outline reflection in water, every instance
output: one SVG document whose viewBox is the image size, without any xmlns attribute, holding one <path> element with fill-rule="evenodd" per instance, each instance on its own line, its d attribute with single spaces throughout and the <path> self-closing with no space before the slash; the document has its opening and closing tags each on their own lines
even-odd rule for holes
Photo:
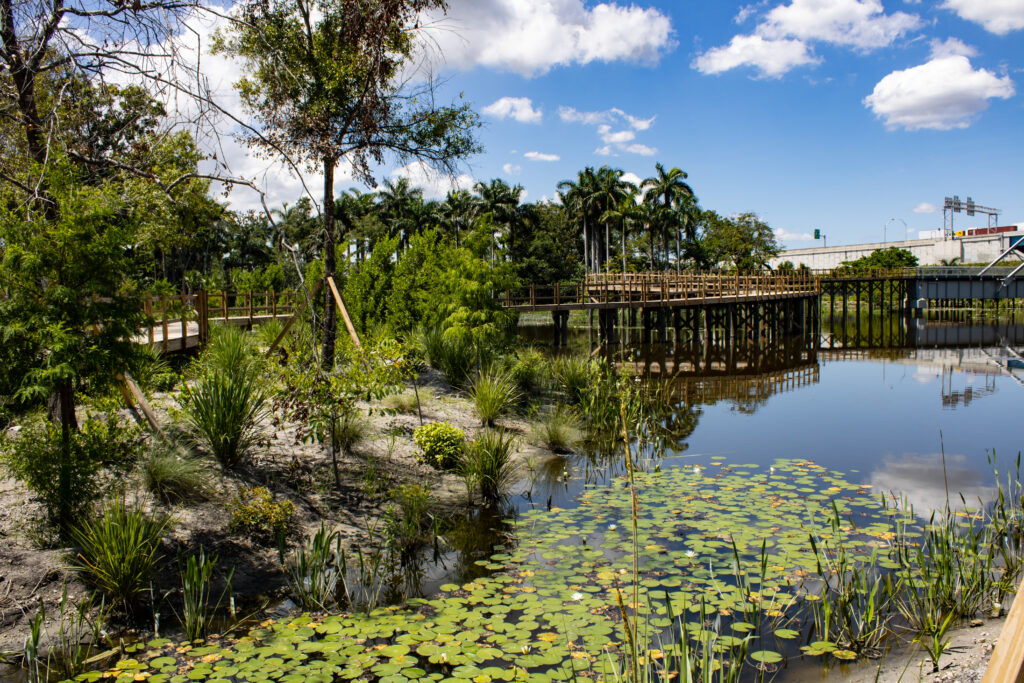
<svg viewBox="0 0 1024 683">
<path fill-rule="evenodd" d="M 907 454 L 897 457 L 889 456 L 871 473 L 869 481 L 877 491 L 898 491 L 904 496 L 918 518 L 927 520 L 933 511 L 941 511 L 946 507 L 948 490 L 950 508 L 965 506 L 972 507 L 983 506 L 993 501 L 996 494 L 996 488 L 991 482 L 991 477 L 986 477 L 975 469 L 964 455 L 946 455 L 944 471 L 941 453 L 928 454 Z"/>
</svg>

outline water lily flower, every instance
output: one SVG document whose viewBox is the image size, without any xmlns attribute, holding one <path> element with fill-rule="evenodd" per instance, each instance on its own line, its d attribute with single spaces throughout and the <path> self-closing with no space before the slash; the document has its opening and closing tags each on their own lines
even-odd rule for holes
<svg viewBox="0 0 1024 683">
<path fill-rule="evenodd" d="M 691 550 L 687 550 L 683 553 L 686 557 L 691 558 L 695 557 L 696 555 L 695 551 Z"/>
<path fill-rule="evenodd" d="M 618 527 L 614 524 L 612 524 L 608 526 L 608 530 L 611 531 L 613 531 Z"/>
<path fill-rule="evenodd" d="M 698 465 L 694 465 L 693 469 L 693 473 L 695 474 L 699 474 L 700 472 L 700 468 Z"/>
<path fill-rule="evenodd" d="M 577 601 L 581 600 L 584 596 L 583 593 L 579 592 L 574 592 L 571 597 L 572 601 Z"/>
</svg>

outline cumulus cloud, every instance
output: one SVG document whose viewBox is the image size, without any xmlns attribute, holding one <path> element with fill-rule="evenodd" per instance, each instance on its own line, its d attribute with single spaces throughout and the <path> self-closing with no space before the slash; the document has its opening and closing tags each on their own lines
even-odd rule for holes
<svg viewBox="0 0 1024 683">
<path fill-rule="evenodd" d="M 572 107 L 562 106 L 559 110 L 559 117 L 564 122 L 594 126 L 599 137 L 604 145 L 595 149 L 595 154 L 605 156 L 617 156 L 618 152 L 638 154 L 647 156 L 656 154 L 658 150 L 635 142 L 636 132 L 649 129 L 653 124 L 656 117 L 642 118 L 629 114 L 617 107 L 602 111 L 581 112 Z"/>
<path fill-rule="evenodd" d="M 1014 84 L 1008 76 L 999 77 L 985 69 L 974 69 L 966 56 L 959 54 L 935 57 L 925 64 L 890 73 L 877 83 L 873 92 L 862 101 L 890 129 L 902 128 L 909 130 L 929 129 L 944 130 L 968 127 L 976 115 L 988 107 L 988 100 L 995 98 L 1007 99 L 1015 94 Z"/>
<path fill-rule="evenodd" d="M 756 68 L 761 76 L 767 78 L 778 78 L 795 67 L 820 63 L 820 59 L 811 53 L 806 43 L 799 40 L 770 40 L 757 35 L 735 35 L 728 45 L 710 49 L 693 60 L 692 67 L 705 74 L 717 74 L 740 67 L 749 66 Z"/>
<path fill-rule="evenodd" d="M 935 58 L 951 56 L 958 56 L 973 57 L 978 56 L 978 51 L 974 48 L 964 43 L 959 39 L 950 37 L 944 41 L 939 39 L 934 39 L 930 42 L 931 50 L 930 54 L 931 58 Z"/>
<path fill-rule="evenodd" d="M 1024 4 L 1017 0 L 946 0 L 941 7 L 954 12 L 963 19 L 979 24 L 989 32 L 999 35 L 1005 35 L 1013 31 L 1024 28 Z"/>
<path fill-rule="evenodd" d="M 912 209 L 913 212 L 919 214 L 934 214 L 938 212 L 938 207 L 932 203 L 926 202 L 920 203 Z"/>
<path fill-rule="evenodd" d="M 639 187 L 643 183 L 643 179 L 639 176 L 634 173 L 630 172 L 626 172 L 622 174 L 621 179 L 625 181 L 633 184 Z"/>
<path fill-rule="evenodd" d="M 426 198 L 435 199 L 442 198 L 452 191 L 473 189 L 474 179 L 465 173 L 454 177 L 437 171 L 422 161 L 416 161 L 401 167 L 391 172 L 391 178 L 406 178 L 412 186 L 421 189 Z"/>
<path fill-rule="evenodd" d="M 560 160 L 560 156 L 555 154 L 543 153 L 536 151 L 525 152 L 523 156 L 531 161 L 544 162 L 554 162 Z"/>
<path fill-rule="evenodd" d="M 593 5 L 580 0 L 452 0 L 446 16 L 428 17 L 420 24 L 424 27 L 424 45 L 431 58 L 448 66 L 465 69 L 480 66 L 514 72 L 529 77 L 540 75 L 557 66 L 619 61 L 653 64 L 675 46 L 671 19 L 659 9 L 605 2 Z"/>
<path fill-rule="evenodd" d="M 734 36 L 727 45 L 711 48 L 692 61 L 692 67 L 705 74 L 715 74 L 745 66 L 756 68 L 761 77 L 779 77 L 795 67 L 816 64 L 822 61 L 811 52 L 811 44 L 818 42 L 866 51 L 891 45 L 897 39 L 921 26 L 921 19 L 916 15 L 900 12 L 886 14 L 880 0 L 793 0 L 789 4 L 776 6 L 764 15 L 752 34 Z M 741 9 L 736 22 L 744 21 L 757 11 L 756 7 L 748 6 Z"/>
<path fill-rule="evenodd" d="M 531 98 L 519 97 L 503 97 L 480 110 L 483 114 L 495 117 L 500 120 L 511 118 L 521 123 L 540 123 L 542 119 L 542 110 L 534 108 Z"/>
<path fill-rule="evenodd" d="M 777 239 L 782 242 L 796 242 L 813 241 L 813 235 L 810 233 L 803 233 L 791 232 L 784 229 L 775 229 L 774 232 Z"/>
<path fill-rule="evenodd" d="M 517 165 L 510 163 L 505 163 L 502 168 L 505 174 L 510 175 L 518 175 L 521 171 L 521 167 Z"/>
</svg>

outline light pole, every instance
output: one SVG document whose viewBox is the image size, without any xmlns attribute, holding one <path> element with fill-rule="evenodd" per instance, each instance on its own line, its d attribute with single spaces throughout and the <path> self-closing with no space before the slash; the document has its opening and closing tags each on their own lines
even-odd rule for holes
<svg viewBox="0 0 1024 683">
<path fill-rule="evenodd" d="M 908 226 L 904 220 L 899 218 L 890 218 L 885 224 L 883 228 L 883 243 L 887 242 L 886 234 L 888 225 L 895 221 L 903 223 L 905 230 L 905 234 L 909 230 Z"/>
</svg>

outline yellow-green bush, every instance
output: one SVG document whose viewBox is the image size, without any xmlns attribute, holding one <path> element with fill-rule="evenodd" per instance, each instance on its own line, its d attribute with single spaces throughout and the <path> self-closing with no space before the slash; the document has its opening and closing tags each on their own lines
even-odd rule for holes
<svg viewBox="0 0 1024 683">
<path fill-rule="evenodd" d="M 231 521 L 230 527 L 233 532 L 247 534 L 259 542 L 269 542 L 288 531 L 295 508 L 293 502 L 286 500 L 276 502 L 270 491 L 264 487 L 242 490 L 230 505 Z"/>
<path fill-rule="evenodd" d="M 465 443 L 465 436 L 462 431 L 446 422 L 425 424 L 414 431 L 414 441 L 421 451 L 415 455 L 418 461 L 429 464 L 440 469 L 453 469 L 461 459 Z"/>
</svg>

